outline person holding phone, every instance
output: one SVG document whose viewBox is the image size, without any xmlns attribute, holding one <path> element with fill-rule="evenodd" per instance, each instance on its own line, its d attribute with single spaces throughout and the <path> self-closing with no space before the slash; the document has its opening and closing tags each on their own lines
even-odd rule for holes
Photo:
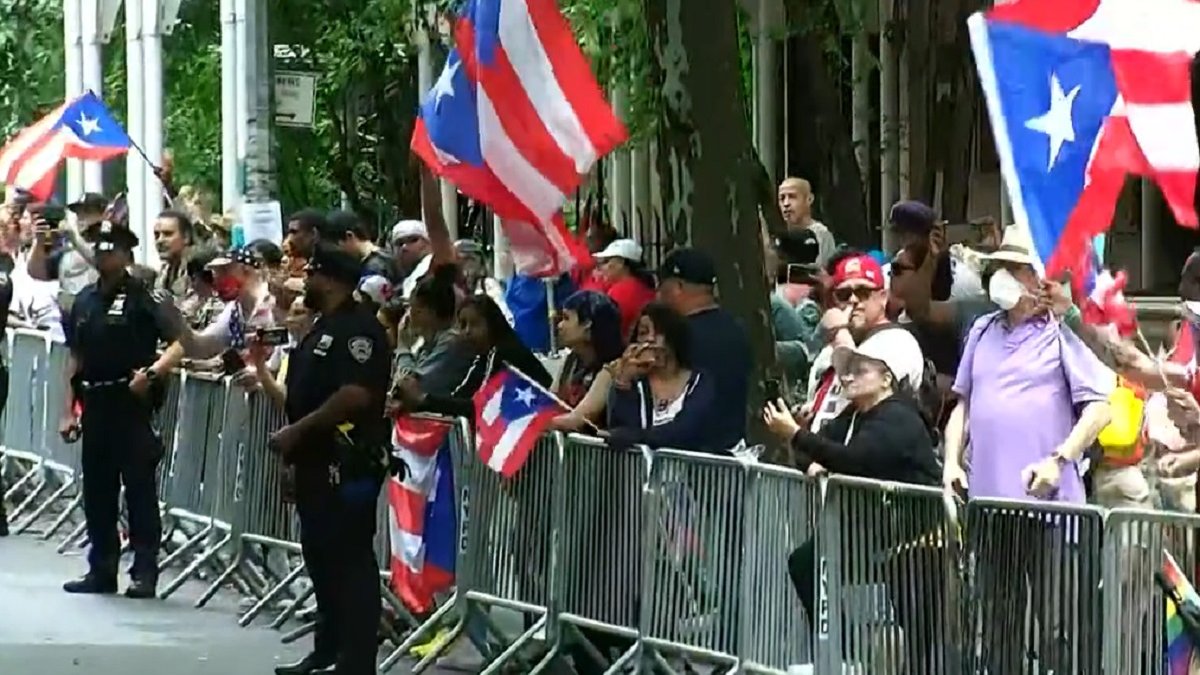
<svg viewBox="0 0 1200 675">
<path fill-rule="evenodd" d="M 213 286 L 218 297 L 226 303 L 225 308 L 212 324 L 199 331 L 186 327 L 180 333 L 177 356 L 199 359 L 209 359 L 220 356 L 224 375 L 237 375 L 247 367 L 248 336 L 253 335 L 258 329 L 275 327 L 275 298 L 269 291 L 265 275 L 266 259 L 253 247 L 242 247 L 213 259 L 207 267 L 213 272 Z"/>
<path fill-rule="evenodd" d="M 164 381 L 178 361 L 176 349 L 168 348 L 162 356 L 156 355 L 160 341 L 173 345 L 179 333 L 178 312 L 169 300 L 131 277 L 128 270 L 138 239 L 130 230 L 103 223 L 97 235 L 96 258 L 100 279 L 80 292 L 65 325 L 66 343 L 70 350 L 66 371 L 68 387 L 58 431 L 67 442 L 82 434 L 83 501 L 90 547 L 88 555 L 89 571 L 82 578 L 63 584 L 68 593 L 115 594 L 121 546 L 118 536 L 119 495 L 124 485 L 131 546 L 134 553 L 132 580 L 125 593 L 130 598 L 155 598 L 161 530 L 156 474 L 164 450 L 151 420 L 164 395 Z M 81 417 L 76 415 L 76 402 L 83 404 Z"/>
</svg>

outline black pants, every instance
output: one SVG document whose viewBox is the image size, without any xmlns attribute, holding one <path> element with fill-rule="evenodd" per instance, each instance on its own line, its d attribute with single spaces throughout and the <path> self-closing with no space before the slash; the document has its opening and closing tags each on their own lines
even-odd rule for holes
<svg viewBox="0 0 1200 675">
<path fill-rule="evenodd" d="M 9 372 L 6 366 L 0 361 L 0 416 L 2 416 L 4 410 L 7 402 L 9 385 Z M 0 528 L 7 526 L 7 516 L 4 495 L 6 488 L 2 471 L 0 471 Z"/>
<path fill-rule="evenodd" d="M 874 571 L 882 577 L 898 624 L 905 634 L 904 647 L 908 672 L 913 674 L 934 673 L 943 657 L 934 651 L 944 640 L 944 633 L 939 630 L 938 622 L 943 621 L 946 608 L 944 582 L 938 571 L 942 568 L 942 549 L 925 546 L 892 547 L 881 569 Z M 816 626 L 815 601 L 815 541 L 810 539 L 793 551 L 788 560 L 789 576 L 806 611 L 810 626 Z M 848 584 L 866 582 L 870 579 L 853 579 L 842 573 L 841 580 L 843 589 Z M 843 650 L 849 645 L 845 629 L 843 629 Z M 840 573 L 830 568 L 828 574 Z M 863 570 L 869 576 L 871 571 Z"/>
<path fill-rule="evenodd" d="M 380 578 L 374 551 L 377 500 L 380 484 L 372 479 L 370 489 L 357 489 L 351 495 L 347 485 L 337 489 L 331 486 L 327 467 L 297 467 L 297 509 L 300 521 L 302 553 L 317 601 L 318 615 L 314 639 L 314 652 L 331 660 L 336 657 L 339 675 L 375 675 L 378 646 L 377 637 L 381 611 Z"/>
<path fill-rule="evenodd" d="M 162 536 L 156 477 L 163 450 L 160 439 L 152 427 L 150 406 L 146 401 L 134 396 L 123 384 L 85 391 L 83 401 L 82 440 L 83 500 L 90 548 L 88 558 L 91 571 L 99 576 L 116 577 L 120 555 L 120 544 L 117 530 L 120 487 L 124 484 L 131 547 L 134 553 L 133 578 L 154 580 L 157 576 L 157 556 Z"/>
</svg>

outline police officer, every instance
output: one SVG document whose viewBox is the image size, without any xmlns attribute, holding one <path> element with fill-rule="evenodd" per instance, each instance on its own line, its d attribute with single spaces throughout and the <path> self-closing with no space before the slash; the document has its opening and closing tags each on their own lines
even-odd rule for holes
<svg viewBox="0 0 1200 675">
<path fill-rule="evenodd" d="M 13 282 L 11 276 L 15 268 L 15 261 L 9 252 L 0 250 L 0 329 L 6 329 L 9 309 L 13 298 Z M 8 397 L 9 373 L 5 363 L 0 358 L 0 415 L 2 415 Z M 0 473 L 0 537 L 8 536 L 9 530 L 6 511 L 3 496 L 6 490 L 3 479 L 4 474 Z"/>
<path fill-rule="evenodd" d="M 381 608 L 378 568 L 373 549 L 377 499 L 385 470 L 387 430 L 383 412 L 389 377 L 389 357 L 386 333 L 372 312 L 355 301 L 353 294 L 361 275 L 361 261 L 333 245 L 320 242 L 308 263 L 304 302 L 320 316 L 290 357 L 285 408 L 289 424 L 271 436 L 271 447 L 295 470 L 295 499 L 301 526 L 302 553 L 317 598 L 318 616 L 313 652 L 296 664 L 276 668 L 277 675 L 305 675 L 322 672 L 343 675 L 370 675 L 376 672 L 377 631 Z"/>
<path fill-rule="evenodd" d="M 69 349 L 66 413 L 60 423 L 60 433 L 69 441 L 82 431 L 83 501 L 90 545 L 88 574 L 64 585 L 69 593 L 116 593 L 120 549 L 117 529 L 119 489 L 124 485 L 134 563 L 126 596 L 133 598 L 152 598 L 156 593 L 161 526 L 155 474 L 164 449 L 152 425 L 152 415 L 174 363 L 169 349 L 163 357 L 156 356 L 159 341 L 174 342 L 178 331 L 165 295 L 155 294 L 127 272 L 138 239 L 130 230 L 103 222 L 97 234 L 95 250 L 99 279 L 79 293 L 63 328 Z M 76 396 L 80 397 L 82 421 L 74 415 Z"/>
</svg>

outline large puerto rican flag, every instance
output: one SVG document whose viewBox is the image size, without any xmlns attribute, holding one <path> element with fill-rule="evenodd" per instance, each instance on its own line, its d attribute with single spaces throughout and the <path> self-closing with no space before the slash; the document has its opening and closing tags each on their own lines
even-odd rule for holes
<svg viewBox="0 0 1200 675">
<path fill-rule="evenodd" d="M 501 218 L 518 272 L 538 276 L 557 275 L 591 262 L 586 247 L 567 232 L 562 216 L 563 207 L 595 163 L 627 138 L 626 130 L 609 105 L 555 0 L 468 0 L 462 4 L 454 26 L 454 43 L 440 77 L 422 104 L 411 147 L 436 173 L 448 179 L 464 194 L 489 206 Z"/>
<path fill-rule="evenodd" d="M 1016 0 L 973 15 L 968 22 L 973 52 L 989 111 L 1004 179 L 1017 225 L 1027 228 L 1048 274 L 1085 265 L 1091 241 L 1109 228 L 1117 200 L 1129 173 L 1149 177 L 1159 186 L 1178 223 L 1196 227 L 1195 193 L 1200 156 L 1191 97 L 1190 63 L 1200 47 L 1200 3 L 1190 0 Z"/>
<path fill-rule="evenodd" d="M 389 520 L 391 552 L 392 588 L 409 609 L 418 615 L 434 609 L 436 594 L 449 589 L 454 583 L 458 529 L 452 456 L 448 444 L 450 424 L 443 422 L 406 416 L 396 419 L 393 430 L 393 449 L 406 467 L 402 478 L 388 478 Z"/>
</svg>

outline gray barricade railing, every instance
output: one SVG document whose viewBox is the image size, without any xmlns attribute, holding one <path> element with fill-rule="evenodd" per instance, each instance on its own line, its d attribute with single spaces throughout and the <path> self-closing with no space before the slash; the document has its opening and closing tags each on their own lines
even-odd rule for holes
<svg viewBox="0 0 1200 675">
<path fill-rule="evenodd" d="M 19 476 L 7 485 L 6 496 L 19 500 L 9 514 L 17 532 L 27 530 L 35 519 L 64 494 L 74 476 L 73 468 L 56 461 L 46 444 L 47 430 L 47 384 L 49 380 L 50 342 L 45 335 L 34 331 L 14 330 L 11 334 L 10 393 L 8 405 L 12 410 L 6 421 L 6 456 L 19 464 Z"/>
<path fill-rule="evenodd" d="M 1137 673 L 1141 675 L 1168 675 L 1165 660 L 1167 628 L 1164 596 L 1156 590 L 1155 576 L 1163 567 L 1164 551 L 1169 551 L 1187 577 L 1192 578 L 1198 562 L 1196 533 L 1200 527 L 1200 515 L 1128 509 L 1113 509 L 1105 515 L 1103 554 L 1103 662 L 1106 673 Z"/>
<path fill-rule="evenodd" d="M 949 644 L 945 592 L 952 564 L 945 545 L 947 539 L 945 509 L 942 490 L 905 484 L 880 482 L 834 475 L 828 479 L 815 552 L 795 551 L 788 560 L 795 570 L 803 570 L 802 578 L 813 584 L 817 630 L 818 664 L 828 672 L 852 671 L 888 675 L 906 673 L 947 673 L 956 656 Z"/>
<path fill-rule="evenodd" d="M 1002 500 L 973 500 L 968 504 L 966 517 L 967 595 L 961 605 L 965 643 L 963 653 L 966 672 L 1018 673 L 1047 672 L 1092 675 L 1101 673 L 1101 540 L 1104 528 L 1104 511 L 1095 507 Z"/>
<path fill-rule="evenodd" d="M 743 562 L 741 617 L 742 630 L 740 644 L 743 672 L 782 672 L 790 665 L 811 663 L 814 659 L 813 646 L 814 631 L 790 580 L 788 566 L 789 554 L 815 538 L 820 507 L 819 483 L 794 470 L 772 466 L 761 465 L 751 468 L 745 503 L 745 526 L 746 538 Z"/>
<path fill-rule="evenodd" d="M 661 449 L 652 453 L 650 487 L 643 494 L 647 502 L 643 509 L 642 592 L 639 623 L 645 659 L 659 662 L 676 653 L 727 666 L 736 665 L 741 630 L 740 617 L 743 587 L 741 581 L 745 542 L 744 508 L 748 470 L 746 465 L 732 458 Z"/>
</svg>

